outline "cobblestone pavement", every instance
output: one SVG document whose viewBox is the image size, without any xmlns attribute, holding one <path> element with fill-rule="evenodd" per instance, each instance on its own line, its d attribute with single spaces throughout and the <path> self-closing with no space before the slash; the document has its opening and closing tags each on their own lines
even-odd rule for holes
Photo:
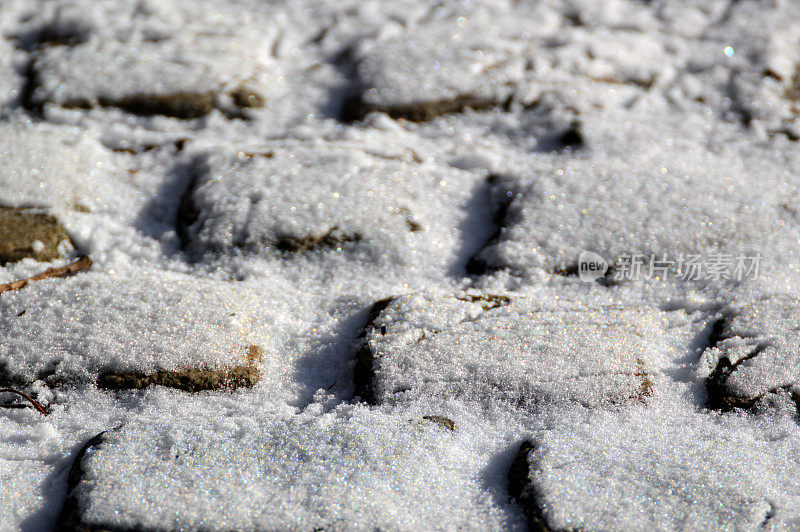
<svg viewBox="0 0 800 532">
<path fill-rule="evenodd" d="M 685 530 L 775 530 L 800 528 L 800 144 L 800 3 L 777 0 L 488 0 L 400 1 L 244 0 L 0 0 L 0 530 L 10 530 Z"/>
</svg>

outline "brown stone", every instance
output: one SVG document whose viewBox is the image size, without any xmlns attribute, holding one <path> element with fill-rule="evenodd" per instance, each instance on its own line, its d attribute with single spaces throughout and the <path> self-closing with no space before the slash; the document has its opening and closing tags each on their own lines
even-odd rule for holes
<svg viewBox="0 0 800 532">
<path fill-rule="evenodd" d="M 403 119 L 414 122 L 424 122 L 443 115 L 459 113 L 463 112 L 467 109 L 478 111 L 486 110 L 506 105 L 507 99 L 500 99 L 469 94 L 461 94 L 452 98 L 414 102 L 405 104 L 397 103 L 393 104 L 379 105 L 366 102 L 360 95 L 352 97 L 345 102 L 341 111 L 341 119 L 345 122 L 353 122 L 361 120 L 372 112 L 383 112 L 396 119 Z"/>
<path fill-rule="evenodd" d="M 193 368 L 171 371 L 159 371 L 151 373 L 128 372 L 116 373 L 105 373 L 99 377 L 97 383 L 100 388 L 115 390 L 136 389 L 142 389 L 149 386 L 156 385 L 179 389 L 188 392 L 195 392 L 227 388 L 250 387 L 257 383 L 260 377 L 260 371 L 253 365 L 240 365 L 235 367 L 216 369 L 205 369 Z"/>
<path fill-rule="evenodd" d="M 59 256 L 58 247 L 61 241 L 70 240 L 67 233 L 54 217 L 41 213 L 27 211 L 23 209 L 0 207 L 0 264 L 11 262 L 16 262 L 25 258 L 33 258 L 40 261 L 51 261 Z M 37 241 L 41 243 L 39 249 L 34 245 Z"/>
<path fill-rule="evenodd" d="M 230 95 L 235 106 L 242 108 L 252 108 L 263 107 L 266 99 L 257 92 L 245 86 L 238 86 Z"/>
<path fill-rule="evenodd" d="M 302 237 L 298 237 L 289 235 L 281 237 L 274 244 L 279 251 L 285 253 L 298 253 L 307 252 L 324 251 L 338 248 L 345 244 L 356 243 L 361 240 L 361 235 L 357 234 L 344 234 L 335 227 L 323 235 L 315 236 L 311 235 Z"/>
<path fill-rule="evenodd" d="M 448 430 L 453 431 L 455 430 L 455 422 L 447 417 L 436 415 L 427 415 L 423 416 L 423 420 L 429 421 L 438 425 Z"/>
<path fill-rule="evenodd" d="M 80 99 L 64 102 L 64 107 L 73 108 L 89 109 L 98 105 L 102 107 L 116 107 L 133 114 L 145 116 L 156 115 L 161 115 L 184 119 L 193 119 L 205 116 L 215 108 L 216 100 L 216 94 L 212 92 L 175 92 L 166 94 L 135 94 L 118 98 L 114 97 L 101 96 L 95 101 Z"/>
</svg>

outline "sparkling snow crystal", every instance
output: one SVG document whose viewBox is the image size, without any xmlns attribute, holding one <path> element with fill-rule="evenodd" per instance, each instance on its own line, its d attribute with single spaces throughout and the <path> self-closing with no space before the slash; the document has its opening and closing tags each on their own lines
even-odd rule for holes
<svg viewBox="0 0 800 532">
<path fill-rule="evenodd" d="M 23 207 L 52 207 L 102 211 L 118 208 L 121 202 L 119 195 L 128 192 L 118 181 L 117 170 L 108 152 L 95 140 L 70 128 L 61 127 L 35 126 L 3 122 L 0 126 L 0 137 L 3 141 L 0 145 L 0 203 L 6 206 Z"/>
<path fill-rule="evenodd" d="M 792 393 L 794 398 L 800 396 L 797 386 L 800 379 L 800 335 L 797 330 L 800 325 L 800 301 L 796 296 L 788 294 L 770 294 L 728 310 L 729 317 L 723 318 L 719 341 L 704 354 L 703 362 L 709 371 L 709 400 L 717 407 L 750 406 L 768 393 L 784 390 Z"/>
<path fill-rule="evenodd" d="M 435 254 L 443 258 L 457 253 L 459 243 L 453 233 L 461 221 L 457 209 L 468 202 L 477 179 L 473 175 L 447 167 L 389 159 L 343 142 L 312 145 L 276 145 L 254 151 L 214 154 L 206 159 L 187 201 L 185 223 L 190 250 L 231 252 L 238 249 L 276 254 L 346 252 L 365 259 L 383 263 L 393 261 L 403 264 L 426 261 Z"/>
<path fill-rule="evenodd" d="M 4 380 L 49 379 L 53 381 L 84 379 L 94 380 L 99 373 L 109 372 L 174 370 L 188 367 L 213 368 L 247 363 L 248 346 L 260 344 L 258 332 L 253 329 L 256 313 L 261 307 L 253 293 L 219 282 L 197 280 L 177 274 L 163 276 L 151 274 L 140 275 L 133 279 L 98 273 L 87 273 L 65 280 L 60 279 L 41 281 L 19 292 L 5 295 L 0 326 Z M 208 301 L 208 293 L 214 293 L 214 303 Z"/>
<path fill-rule="evenodd" d="M 373 401 L 381 402 L 421 396 L 464 396 L 479 400 L 499 400 L 529 407 L 538 403 L 576 402 L 591 405 L 645 400 L 654 392 L 653 373 L 670 350 L 665 338 L 666 321 L 661 313 L 643 308 L 624 308 L 612 306 L 589 306 L 579 301 L 525 298 L 514 300 L 501 296 L 469 295 L 437 297 L 430 294 L 419 294 L 390 301 L 368 327 L 359 355 L 363 373 L 362 392 Z"/>
<path fill-rule="evenodd" d="M 218 405 L 181 409 L 170 420 L 157 414 L 105 434 L 103 442 L 88 450 L 80 465 L 84 477 L 70 492 L 79 510 L 73 521 L 85 526 L 118 527 L 139 526 L 176 529 L 198 529 L 210 522 L 223 529 L 325 528 L 335 530 L 390 528 L 455 528 L 477 524 L 491 528 L 502 527 L 507 518 L 475 475 L 482 461 L 468 440 L 478 435 L 476 429 L 454 433 L 436 425 L 371 411 L 364 407 L 347 407 L 319 416 L 299 415 L 285 419 L 262 412 L 255 418 L 224 414 Z M 150 479 L 141 485 L 137 479 Z"/>
<path fill-rule="evenodd" d="M 0 530 L 16 532 L 63 530 L 602 530 L 800 530 L 800 171 L 800 2 L 792 0 L 393 0 L 0 0 Z"/>
<path fill-rule="evenodd" d="M 782 252 L 797 253 L 798 225 L 796 217 L 798 197 L 797 185 L 779 159 L 767 151 L 737 144 L 710 148 L 679 138 L 659 139 L 647 137 L 640 124 L 615 131 L 616 140 L 606 139 L 604 129 L 598 131 L 602 144 L 579 156 L 549 156 L 522 170 L 518 176 L 508 176 L 497 183 L 506 190 L 507 204 L 498 237 L 475 258 L 490 268 L 508 268 L 521 274 L 538 267 L 557 272 L 574 268 L 582 251 L 593 251 L 613 264 L 625 256 L 657 257 L 675 261 L 682 256 L 697 255 L 708 259 L 714 254 L 750 257 L 762 255 L 765 266 L 788 258 Z M 623 142 L 629 142 L 624 160 L 618 157 Z M 658 150 L 648 150 L 643 142 L 658 142 Z M 689 134 L 689 127 L 675 125 Z"/>
</svg>

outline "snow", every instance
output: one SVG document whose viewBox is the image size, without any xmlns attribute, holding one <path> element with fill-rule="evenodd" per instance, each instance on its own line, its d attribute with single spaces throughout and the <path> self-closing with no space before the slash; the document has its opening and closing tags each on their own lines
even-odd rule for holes
<svg viewBox="0 0 800 532">
<path fill-rule="evenodd" d="M 764 269 L 786 260 L 786 253 L 797 255 L 798 230 L 794 215 L 797 196 L 797 183 L 782 157 L 768 149 L 734 140 L 724 142 L 693 131 L 694 123 L 682 124 L 665 117 L 674 128 L 674 137 L 657 140 L 646 132 L 644 124 L 614 125 L 613 138 L 575 156 L 556 155 L 541 157 L 531 166 L 501 182 L 514 195 L 508 208 L 507 223 L 497 239 L 479 257 L 492 267 L 508 267 L 523 273 L 537 267 L 552 271 L 574 265 L 583 250 L 596 252 L 610 263 L 635 254 L 677 260 L 679 256 L 723 254 L 733 256 L 753 257 L 761 252 Z M 599 125 L 598 137 L 610 136 L 607 126 Z M 646 149 L 657 142 L 658 151 Z M 760 187 L 750 187 L 751 180 L 758 182 Z"/>
<path fill-rule="evenodd" d="M 400 2 L 301 0 L 170 1 L 5 0 L 0 13 L 0 205 L 53 215 L 74 243 L 49 264 L 29 258 L 0 266 L 0 284 L 23 279 L 89 255 L 92 269 L 0 293 L 0 388 L 10 386 L 31 396 L 50 412 L 45 417 L 18 395 L 0 392 L 0 530 L 44 531 L 63 525 L 155 529 L 520 529 L 540 515 L 553 530 L 796 529 L 800 524 L 797 449 L 800 253 L 798 86 L 800 4 L 786 1 L 585 0 Z M 759 270 L 748 277 L 662 275 L 584 282 L 573 267 L 585 250 L 613 263 L 630 254 L 667 258 L 760 257 Z M 260 378 L 250 386 L 190 392 L 159 386 L 114 390 L 97 385 L 103 375 L 236 368 L 252 363 Z M 522 442 L 532 442 L 520 500 L 509 498 L 509 475 Z M 80 449 L 101 432 L 105 438 L 75 463 Z"/>
<path fill-rule="evenodd" d="M 270 348 L 253 329 L 254 322 L 263 327 L 276 319 L 258 311 L 262 309 L 254 303 L 256 295 L 249 290 L 222 282 L 198 281 L 180 274 L 139 273 L 136 278 L 92 272 L 65 280 L 48 280 L 37 283 L 26 290 L 12 293 L 4 299 L 2 336 L 4 371 L 18 379 L 93 380 L 100 372 L 149 372 L 187 367 L 214 367 L 247 364 L 247 347 L 254 345 L 264 350 Z M 214 302 L 206 301 L 208 293 L 214 293 Z M 61 326 L 55 330 L 49 324 L 60 322 Z"/>
<path fill-rule="evenodd" d="M 780 528 L 796 526 L 797 484 L 786 475 L 797 465 L 797 425 L 792 419 L 754 421 L 740 416 L 720 419 L 673 404 L 661 404 L 648 411 L 630 411 L 616 414 L 598 413 L 577 426 L 545 433 L 531 456 L 532 468 L 531 475 L 543 497 L 544 513 L 553 525 L 560 528 L 652 530 L 698 529 L 755 529 L 761 526 Z"/>
<path fill-rule="evenodd" d="M 73 128 L 24 123 L 8 122 L 0 125 L 0 138 L 4 138 L 0 150 L 0 202 L 7 206 L 18 207 L 49 207 L 64 210 L 120 210 L 126 203 L 121 197 L 128 193 L 119 181 L 113 160 L 97 140 Z"/>
<path fill-rule="evenodd" d="M 397 264 L 428 262 L 435 254 L 441 262 L 458 253 L 460 243 L 456 231 L 463 219 L 460 208 L 467 204 L 478 181 L 474 175 L 434 164 L 410 164 L 391 155 L 374 153 L 354 142 L 317 142 L 309 144 L 267 145 L 256 150 L 240 151 L 233 154 L 213 154 L 200 163 L 203 168 L 190 199 L 197 220 L 187 228 L 191 250 L 232 251 L 237 248 L 265 253 L 298 253 L 305 250 L 317 254 L 350 250 L 353 256 L 367 260 Z M 329 176 L 336 179 L 319 186 Z"/>
<path fill-rule="evenodd" d="M 480 105 L 480 101 L 499 103 L 508 97 L 508 89 L 504 86 L 521 77 L 524 66 L 521 55 L 522 41 L 508 42 L 498 36 L 498 26 L 493 33 L 480 32 L 479 16 L 461 17 L 438 24 L 426 24 L 415 33 L 405 32 L 384 42 L 370 43 L 367 50 L 356 52 L 357 72 L 364 87 L 363 103 L 374 109 L 398 110 L 426 102 L 435 103 L 465 97 Z"/>
<path fill-rule="evenodd" d="M 120 43 L 94 39 L 73 47 L 53 47 L 46 50 L 38 57 L 34 66 L 40 83 L 32 97 L 36 103 L 54 102 L 70 107 L 103 105 L 127 108 L 144 107 L 146 98 L 160 98 L 165 101 L 182 97 L 182 102 L 173 103 L 172 113 L 192 115 L 210 112 L 202 107 L 209 97 L 208 107 L 212 109 L 225 90 L 231 91 L 256 74 L 256 61 L 263 43 L 239 43 L 223 35 L 202 38 L 187 38 L 155 42 Z"/>
<path fill-rule="evenodd" d="M 375 401 L 382 402 L 428 396 L 465 397 L 479 401 L 504 401 L 525 408 L 540 403 L 578 403 L 594 405 L 646 400 L 658 388 L 656 372 L 663 368 L 664 361 L 674 357 L 673 344 L 667 341 L 669 321 L 665 314 L 653 309 L 604 305 L 592 306 L 563 297 L 511 299 L 508 303 L 496 297 L 472 302 L 468 294 L 439 297 L 428 294 L 418 294 L 393 301 L 375 320 L 365 338 L 371 356 L 372 384 Z"/>
<path fill-rule="evenodd" d="M 800 36 L 796 22 L 797 14 L 792 5 L 776 5 L 774 9 L 766 10 L 758 9 L 756 5 L 745 3 L 730 10 L 729 19 L 725 25 L 713 29 L 708 33 L 711 38 L 728 39 L 730 59 L 730 107 L 746 121 L 752 120 L 768 131 L 797 131 L 797 99 L 796 90 L 798 67 L 796 52 Z M 769 32 L 758 31 L 758 26 L 769 27 Z"/>
<path fill-rule="evenodd" d="M 704 354 L 704 360 L 712 371 L 725 360 L 734 366 L 729 373 L 721 377 L 725 395 L 754 402 L 769 393 L 776 393 L 783 389 L 795 391 L 800 373 L 798 366 L 798 347 L 800 343 L 797 332 L 798 310 L 798 299 L 792 294 L 774 293 L 767 295 L 761 295 L 753 301 L 740 302 L 725 309 L 724 325 L 721 332 L 721 340 Z"/>
<path fill-rule="evenodd" d="M 519 521 L 512 508 L 496 504 L 492 492 L 480 483 L 479 471 L 487 465 L 483 447 L 493 443 L 491 436 L 480 437 L 477 426 L 459 428 L 455 433 L 422 419 L 421 411 L 405 411 L 403 416 L 390 415 L 361 406 L 343 406 L 322 414 L 303 413 L 286 418 L 258 410 L 252 416 L 242 416 L 235 407 L 191 401 L 164 417 L 152 404 L 138 420 L 108 434 L 104 442 L 88 453 L 82 464 L 87 478 L 76 487 L 88 523 L 122 527 L 142 526 L 197 530 L 210 523 L 225 529 L 290 528 L 372 529 L 376 526 L 391 528 L 457 528 L 461 526 L 505 527 Z M 148 478 L 145 497 L 135 486 L 136 478 Z M 210 477 L 208 470 L 219 470 L 221 464 L 226 472 Z M 172 495 L 176 493 L 184 494 L 179 501 Z M 154 477 L 147 471 L 158 470 Z"/>
</svg>

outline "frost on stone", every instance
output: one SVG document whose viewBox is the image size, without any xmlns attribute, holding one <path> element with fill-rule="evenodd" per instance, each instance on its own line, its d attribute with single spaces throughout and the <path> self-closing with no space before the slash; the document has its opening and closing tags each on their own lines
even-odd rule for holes
<svg viewBox="0 0 800 532">
<path fill-rule="evenodd" d="M 85 42 L 94 36 L 110 39 L 120 39 L 126 36 L 149 41 L 157 41 L 173 35 L 180 30 L 181 25 L 188 24 L 203 10 L 196 11 L 193 18 L 191 6 L 172 0 L 155 1 L 151 0 L 99 0 L 93 3 L 93 10 L 87 10 L 85 5 L 79 0 L 63 0 L 57 3 L 39 3 L 35 9 L 28 9 L 19 17 L 14 35 L 20 47 L 30 51 L 45 47 L 62 45 L 73 46 Z"/>
<path fill-rule="evenodd" d="M 586 422 L 546 432 L 521 446 L 509 475 L 516 499 L 525 510 L 531 529 L 576 530 L 751 530 L 761 528 L 792 526 L 798 492 L 789 469 L 797 464 L 797 445 L 762 433 L 740 418 L 720 419 L 673 404 L 616 415 L 601 411 Z M 786 428 L 794 435 L 797 430 Z"/>
<path fill-rule="evenodd" d="M 223 103 L 226 96 L 240 107 L 253 107 L 263 102 L 257 93 L 244 94 L 242 84 L 255 74 L 256 64 L 250 54 L 258 53 L 251 48 L 252 43 L 241 43 L 221 36 L 211 40 L 200 38 L 161 42 L 144 42 L 136 44 L 92 40 L 73 47 L 53 47 L 42 51 L 35 63 L 37 86 L 32 95 L 32 101 L 40 105 L 50 102 L 66 107 L 90 108 L 95 106 L 116 107 L 134 114 L 147 115 L 157 114 L 189 119 L 204 116 Z"/>
<path fill-rule="evenodd" d="M 762 296 L 747 303 L 734 306 L 728 309 L 718 326 L 718 333 L 713 340 L 715 344 L 704 353 L 700 363 L 701 371 L 707 372 L 707 386 L 709 406 L 725 410 L 737 407 L 747 408 L 773 394 L 785 392 L 796 402 L 800 403 L 800 298 L 789 294 L 771 294 Z"/>
<path fill-rule="evenodd" d="M 519 87 L 520 96 L 535 90 L 547 89 L 570 99 L 563 87 L 569 87 L 578 94 L 572 96 L 573 103 L 585 110 L 590 103 L 606 106 L 614 101 L 615 97 L 608 98 L 609 87 L 631 96 L 652 87 L 659 79 L 672 77 L 676 57 L 667 51 L 665 44 L 662 40 L 635 30 L 608 32 L 607 27 L 599 26 L 566 28 L 543 41 L 537 42 L 529 49 L 530 69 L 526 78 L 529 84 Z M 604 94 L 608 101 L 602 102 Z"/>
<path fill-rule="evenodd" d="M 704 86 L 717 86 L 717 95 L 703 95 L 709 103 L 721 110 L 729 111 L 743 123 L 770 134 L 780 133 L 792 140 L 800 140 L 800 84 L 800 7 L 794 3 L 777 4 L 771 9 L 764 9 L 756 4 L 745 2 L 731 6 L 728 14 L 723 23 L 709 30 L 706 38 L 715 39 L 728 57 L 722 65 L 692 74 L 703 81 Z"/>
<path fill-rule="evenodd" d="M 524 63 L 518 52 L 524 47 L 523 41 L 507 41 L 496 35 L 486 35 L 486 26 L 473 23 L 458 23 L 451 21 L 423 27 L 411 33 L 404 33 L 356 52 L 358 82 L 362 85 L 362 92 L 345 107 L 345 119 L 358 119 L 373 111 L 384 112 L 395 118 L 404 118 L 414 121 L 426 121 L 439 115 L 463 111 L 467 108 L 480 109 L 499 106 L 510 99 L 512 82 L 520 77 Z"/>
<path fill-rule="evenodd" d="M 71 128 L 54 126 L 17 124 L 12 122 L 0 125 L 0 137 L 3 141 L 0 145 L 0 205 L 11 207 L 52 207 L 84 211 L 95 211 L 118 210 L 128 190 L 119 182 L 115 165 L 108 152 L 95 140 L 84 134 L 78 134 Z"/>
<path fill-rule="evenodd" d="M 534 107 L 546 94 L 554 95 L 580 110 L 619 105 L 618 96 L 609 97 L 609 87 L 614 86 L 628 97 L 648 89 L 661 78 L 670 79 L 678 60 L 663 40 L 639 31 L 629 19 L 624 22 L 631 27 L 612 32 L 596 17 L 591 23 L 576 25 L 563 23 L 571 17 L 567 9 L 553 9 L 552 5 L 526 5 L 522 8 L 494 4 L 489 15 L 477 4 L 456 9 L 444 5 L 424 22 L 400 31 L 387 31 L 377 39 L 365 39 L 354 48 L 353 57 L 359 92 L 344 108 L 344 120 L 359 119 L 373 110 L 413 121 L 426 121 L 440 115 L 460 112 L 468 108 L 479 110 L 498 107 L 508 112 L 515 101 L 526 108 Z"/>
<path fill-rule="evenodd" d="M 469 200 L 476 181 L 475 175 L 447 167 L 396 160 L 333 142 L 311 148 L 300 144 L 279 146 L 256 152 L 216 152 L 205 157 L 194 183 L 184 198 L 181 220 L 187 249 L 196 254 L 204 252 L 229 253 L 243 251 L 289 256 L 303 254 L 345 253 L 376 262 L 392 261 L 404 265 L 438 257 L 439 265 L 459 252 L 459 240 L 454 233 L 464 215 L 460 210 Z"/>
<path fill-rule="evenodd" d="M 222 282 L 189 278 L 179 274 L 147 272 L 121 277 L 102 273 L 88 272 L 70 278 L 45 280 L 30 285 L 19 291 L 3 294 L 0 325 L 4 381 L 25 382 L 41 379 L 48 383 L 92 382 L 100 378 L 100 385 L 109 388 L 140 388 L 149 384 L 160 384 L 185 389 L 201 389 L 213 387 L 209 384 L 232 385 L 255 382 L 257 375 L 248 369 L 256 363 L 252 351 L 263 343 L 252 322 L 262 306 L 253 292 Z"/>
<path fill-rule="evenodd" d="M 28 257 L 41 261 L 51 261 L 59 256 L 59 245 L 64 241 L 70 242 L 68 234 L 55 218 L 46 214 L 19 209 L 0 207 L 0 264 L 18 261 Z"/>
<path fill-rule="evenodd" d="M 223 3 L 207 2 L 202 8 L 178 2 L 99 2 L 89 15 L 79 2 L 68 0 L 55 7 L 49 6 L 30 18 L 29 40 L 35 41 L 29 107 L 38 108 L 51 104 L 70 108 L 113 107 L 139 115 L 164 115 L 190 119 L 204 116 L 216 108 L 230 114 L 240 113 L 241 109 L 264 104 L 257 86 L 274 30 L 259 24 L 257 18 L 269 9 L 254 9 L 252 17 L 242 18 L 241 14 Z"/>
<path fill-rule="evenodd" d="M 524 507 L 531 526 L 574 530 L 797 529 L 800 523 L 797 325 L 800 224 L 798 102 L 800 98 L 800 1 L 716 0 L 445 0 L 441 2 L 352 0 L 0 0 L 0 228 L 0 283 L 19 290 L 0 293 L 0 389 L 11 386 L 49 408 L 47 417 L 5 394 L 0 399 L 0 529 L 309 530 L 519 529 Z M 670 260 L 761 255 L 761 272 L 772 284 L 732 298 L 734 280 L 612 282 L 617 269 L 595 283 L 578 282 L 575 261 L 586 250 L 613 264 L 628 254 Z M 72 517 L 55 522 L 65 494 L 64 468 L 89 438 L 124 421 L 124 427 L 87 446 L 69 483 Z M 71 260 L 53 218 L 63 226 L 85 259 Z M 28 213 L 43 233 L 1 219 Z M 719 307 L 722 318 L 708 342 L 709 320 Z"/>
<path fill-rule="evenodd" d="M 573 157 L 560 155 L 542 156 L 539 162 L 515 175 L 496 180 L 496 196 L 506 198 L 497 235 L 473 260 L 475 272 L 506 268 L 519 276 L 538 268 L 555 273 L 574 271 L 582 251 L 595 252 L 612 265 L 627 257 L 654 257 L 677 264 L 680 257 L 698 256 L 705 260 L 722 255 L 732 258 L 761 256 L 763 267 L 784 259 L 797 244 L 798 189 L 778 157 L 766 150 L 743 147 L 734 143 L 709 149 L 690 142 L 674 139 L 668 143 L 646 134 L 635 138 L 630 136 L 630 125 L 609 130 L 617 139 L 606 141 L 603 149 L 592 150 Z M 645 143 L 661 142 L 657 151 Z M 617 157 L 624 150 L 624 158 Z"/>
<path fill-rule="evenodd" d="M 322 415 L 302 414 L 287 418 L 261 412 L 255 417 L 232 415 L 217 404 L 202 409 L 185 407 L 168 415 L 144 416 L 95 440 L 74 466 L 61 525 L 84 529 L 126 529 L 191 530 L 209 528 L 228 530 L 324 529 L 341 530 L 472 528 L 477 523 L 496 530 L 508 525 L 505 515 L 479 477 L 482 462 L 470 448 L 469 439 L 481 438 L 473 432 L 443 430 L 434 424 L 411 421 L 402 416 L 391 416 L 363 407 L 344 407 Z"/>
<path fill-rule="evenodd" d="M 427 397 L 464 398 L 479 402 L 501 402 L 529 409 L 541 404 L 573 403 L 595 405 L 646 401 L 653 393 L 655 375 L 663 358 L 670 350 L 663 313 L 645 308 L 625 308 L 614 306 L 593 306 L 566 298 L 510 298 L 493 295 L 464 294 L 453 296 L 419 293 L 379 303 L 359 341 L 357 352 L 356 393 L 371 403 L 389 403 Z"/>
</svg>

